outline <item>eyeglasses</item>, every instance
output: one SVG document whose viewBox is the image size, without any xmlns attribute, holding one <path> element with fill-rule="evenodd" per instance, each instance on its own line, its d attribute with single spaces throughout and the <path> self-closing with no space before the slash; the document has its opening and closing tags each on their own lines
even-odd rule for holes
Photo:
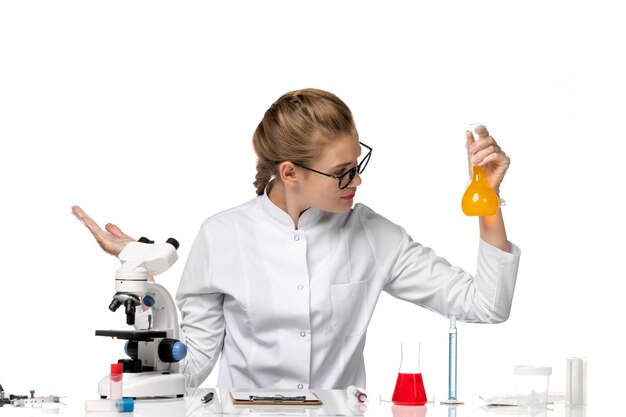
<svg viewBox="0 0 626 417">
<path fill-rule="evenodd" d="M 359 142 L 362 146 L 368 149 L 368 152 L 362 160 L 358 164 L 347 171 L 340 175 L 335 175 L 322 172 L 306 166 L 295 163 L 293 164 L 299 167 L 334 179 L 338 180 L 339 189 L 346 189 L 355 177 L 357 173 L 360 174 L 364 171 L 371 157 L 372 149 L 371 147 L 361 142 Z M 276 161 L 276 164 L 280 163 L 280 161 Z"/>
</svg>

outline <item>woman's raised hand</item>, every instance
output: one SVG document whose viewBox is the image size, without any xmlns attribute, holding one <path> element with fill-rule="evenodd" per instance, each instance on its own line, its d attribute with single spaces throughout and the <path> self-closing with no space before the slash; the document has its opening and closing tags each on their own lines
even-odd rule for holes
<svg viewBox="0 0 626 417">
<path fill-rule="evenodd" d="M 123 250 L 127 243 L 137 240 L 125 234 L 117 225 L 109 223 L 105 225 L 105 231 L 89 216 L 78 206 L 72 206 L 72 213 L 87 227 L 103 250 L 110 255 L 117 256 Z"/>
<path fill-rule="evenodd" d="M 492 188 L 498 193 L 501 183 L 510 164 L 510 159 L 499 146 L 495 140 L 489 133 L 486 127 L 482 125 L 478 125 L 473 132 L 466 130 L 466 145 L 468 157 L 470 179 L 472 175 L 472 165 L 484 166 L 483 167 L 487 180 Z"/>
</svg>

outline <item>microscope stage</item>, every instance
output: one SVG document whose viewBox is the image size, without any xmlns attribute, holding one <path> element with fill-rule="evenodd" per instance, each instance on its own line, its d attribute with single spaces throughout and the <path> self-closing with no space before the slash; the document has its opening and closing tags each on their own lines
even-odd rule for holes
<svg viewBox="0 0 626 417">
<path fill-rule="evenodd" d="M 116 338 L 120 339 L 140 341 L 152 341 L 156 338 L 166 338 L 168 334 L 164 331 L 146 330 L 125 331 L 117 330 L 96 330 L 95 335 L 98 336 L 103 336 Z"/>
</svg>

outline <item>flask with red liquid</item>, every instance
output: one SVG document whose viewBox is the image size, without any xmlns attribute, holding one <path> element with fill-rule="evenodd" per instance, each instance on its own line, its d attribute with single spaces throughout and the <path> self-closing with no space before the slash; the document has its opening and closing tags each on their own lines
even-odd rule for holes
<svg viewBox="0 0 626 417">
<path fill-rule="evenodd" d="M 397 405 L 425 405 L 427 401 L 420 364 L 419 365 L 420 343 L 404 342 L 401 345 L 401 364 L 392 398 L 392 402 Z"/>
</svg>

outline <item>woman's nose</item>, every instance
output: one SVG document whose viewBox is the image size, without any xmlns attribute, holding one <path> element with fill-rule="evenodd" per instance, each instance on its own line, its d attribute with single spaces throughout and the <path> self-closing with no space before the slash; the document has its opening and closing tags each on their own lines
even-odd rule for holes
<svg viewBox="0 0 626 417">
<path fill-rule="evenodd" d="M 361 178 L 359 173 L 357 172 L 355 176 L 350 183 L 349 185 L 348 183 L 348 187 L 353 186 L 351 187 L 356 187 L 360 185 L 362 182 Z"/>
</svg>

